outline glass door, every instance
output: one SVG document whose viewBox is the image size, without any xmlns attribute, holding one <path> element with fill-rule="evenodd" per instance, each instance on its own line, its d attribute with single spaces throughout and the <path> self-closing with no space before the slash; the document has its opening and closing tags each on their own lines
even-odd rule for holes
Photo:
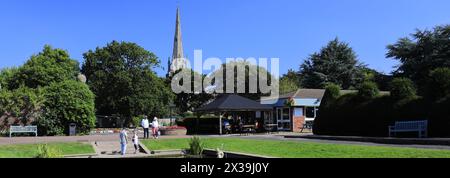
<svg viewBox="0 0 450 178">
<path fill-rule="evenodd" d="M 291 115 L 290 108 L 277 108 L 277 114 L 278 130 L 283 131 L 290 131 L 291 129 Z"/>
</svg>

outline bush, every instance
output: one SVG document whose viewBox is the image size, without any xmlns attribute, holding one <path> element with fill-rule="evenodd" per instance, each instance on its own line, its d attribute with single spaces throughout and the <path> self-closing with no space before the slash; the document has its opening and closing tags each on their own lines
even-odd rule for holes
<svg viewBox="0 0 450 178">
<path fill-rule="evenodd" d="M 50 147 L 48 145 L 44 144 L 45 145 L 39 145 L 37 149 L 37 153 L 35 157 L 36 158 L 61 158 L 63 157 L 61 151 Z"/>
<path fill-rule="evenodd" d="M 331 83 L 326 86 L 326 94 L 329 98 L 333 99 L 337 99 L 340 95 L 340 86 L 339 86 L 335 84 Z"/>
<path fill-rule="evenodd" d="M 391 90 L 390 88 L 392 98 L 396 99 L 397 100 L 409 99 L 417 97 L 417 91 L 412 81 L 412 80 L 405 78 L 394 78 L 390 85 Z"/>
<path fill-rule="evenodd" d="M 365 82 L 359 87 L 358 91 L 358 95 L 364 99 L 372 99 L 379 95 L 379 91 L 380 92 L 376 84 L 377 83 L 371 82 Z"/>
<path fill-rule="evenodd" d="M 193 137 L 190 141 L 189 145 L 190 145 L 189 153 L 192 155 L 201 156 L 203 152 L 204 148 L 204 144 L 200 138 L 198 137 Z"/>
<path fill-rule="evenodd" d="M 77 132 L 82 134 L 89 133 L 90 129 L 95 126 L 95 122 L 94 95 L 86 84 L 73 80 L 58 83 L 54 83 L 44 89 L 44 96 L 45 100 L 44 105 L 44 114 L 38 121 L 39 131 L 44 135 L 61 135 L 68 132 L 68 127 L 70 123 L 75 123 L 77 126 Z"/>
<path fill-rule="evenodd" d="M 133 117 L 131 123 L 132 121 L 131 125 L 132 123 L 133 127 L 137 127 L 136 128 L 141 126 L 141 123 L 143 116 L 136 116 L 138 117 Z"/>
<path fill-rule="evenodd" d="M 430 74 L 429 92 L 431 95 L 432 99 L 437 100 L 444 98 L 450 95 L 450 69 L 448 68 L 440 68 L 433 70 Z"/>
</svg>

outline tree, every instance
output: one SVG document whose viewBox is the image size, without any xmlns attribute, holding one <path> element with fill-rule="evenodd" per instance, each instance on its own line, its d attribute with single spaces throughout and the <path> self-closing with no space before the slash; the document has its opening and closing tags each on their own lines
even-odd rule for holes
<svg viewBox="0 0 450 178">
<path fill-rule="evenodd" d="M 202 87 L 202 92 L 196 92 L 188 93 L 182 92 L 178 94 L 176 94 L 175 98 L 174 103 L 177 108 L 179 113 L 182 114 L 187 112 L 191 112 L 198 108 L 199 108 L 204 104 L 213 99 L 215 99 L 213 95 L 206 92 Z M 194 71 L 194 70 L 183 69 L 174 73 L 173 76 L 170 76 L 166 79 L 169 86 L 171 82 L 173 78 L 173 77 L 181 72 L 190 72 L 191 74 L 191 90 L 194 91 L 195 87 L 195 83 L 193 79 L 200 78 L 202 79 L 202 82 L 206 77 L 206 75 L 202 75 Z"/>
<path fill-rule="evenodd" d="M 283 94 L 284 94 L 298 90 L 300 87 L 300 80 L 298 75 L 297 72 L 296 72 L 291 69 L 289 71 L 280 78 L 280 84 L 279 82 L 280 89 L 280 93 Z"/>
<path fill-rule="evenodd" d="M 37 55 L 33 55 L 23 66 L 19 68 L 14 78 L 9 81 L 10 89 L 16 89 L 23 85 L 31 88 L 35 88 L 47 86 L 54 82 L 61 82 L 67 80 L 74 80 L 79 73 L 79 65 L 77 61 L 70 58 L 69 54 L 65 50 L 59 49 L 53 49 L 51 46 L 47 45 L 42 49 L 44 50 Z"/>
<path fill-rule="evenodd" d="M 95 126 L 96 117 L 95 116 L 94 95 L 86 84 L 75 80 L 68 80 L 58 83 L 53 83 L 49 86 L 45 88 L 43 94 L 44 99 L 43 116 L 38 121 L 39 130 L 42 135 L 62 135 L 68 131 L 70 123 L 76 123 L 78 132 L 86 134 L 89 133 L 90 129 Z"/>
<path fill-rule="evenodd" d="M 276 79 L 272 74 L 268 72 L 265 68 L 254 65 L 247 61 L 241 61 L 233 61 L 222 65 L 222 67 L 214 73 L 222 72 L 223 79 L 222 84 L 217 83 L 213 79 L 214 86 L 222 86 L 225 93 L 231 93 L 226 90 L 231 90 L 231 92 L 251 99 L 258 100 L 263 96 L 270 94 L 271 93 L 265 93 L 263 88 L 259 84 L 262 78 L 262 77 L 266 77 L 268 86 L 279 87 L 279 85 L 274 85 L 279 83 L 275 82 Z M 232 90 L 231 86 L 227 86 L 226 78 L 228 77 L 234 81 L 234 87 Z M 243 78 L 245 75 L 245 79 L 238 77 L 238 70 L 243 68 L 244 73 Z M 241 86 L 244 91 L 238 91 Z M 260 76 L 259 73 L 261 73 L 266 76 Z M 256 91 L 250 91 L 253 87 Z M 232 66 L 233 68 L 228 69 L 226 68 Z M 227 70 L 232 71 L 227 73 Z"/>
<path fill-rule="evenodd" d="M 102 48 L 98 48 L 94 51 L 90 50 L 84 54 L 85 61 L 82 66 L 82 73 L 86 76 L 88 84 L 96 96 L 95 102 L 98 115 L 119 115 L 125 117 L 130 121 L 131 117 L 144 114 L 149 115 L 160 116 L 165 113 L 173 97 L 173 95 L 162 79 L 156 76 L 152 68 L 159 67 L 159 60 L 155 55 L 134 43 L 120 42 L 113 41 Z"/>
<path fill-rule="evenodd" d="M 431 71 L 437 68 L 444 67 L 450 67 L 450 44 L 450 25 L 436 26 L 433 30 L 417 30 L 409 39 L 408 37 L 402 38 L 396 43 L 387 47 L 388 49 L 387 57 L 397 60 L 401 63 L 395 72 L 395 76 L 409 78 L 414 81 L 419 90 L 419 94 L 425 94 L 428 81 L 428 77 Z"/>
<path fill-rule="evenodd" d="M 286 93 L 297 91 L 299 88 L 296 82 L 288 78 L 281 78 L 280 81 L 279 85 L 280 87 L 279 92 L 280 90 L 280 94 L 288 94 Z"/>
<path fill-rule="evenodd" d="M 446 97 L 450 97 L 450 68 L 437 68 L 430 73 L 429 90 L 429 94 L 432 99 L 435 100 L 442 100 L 446 98 Z"/>
<path fill-rule="evenodd" d="M 371 82 L 364 82 L 358 89 L 358 96 L 360 96 L 362 98 L 367 100 L 372 99 L 379 95 L 379 90 L 376 84 L 377 83 Z"/>
<path fill-rule="evenodd" d="M 301 86 L 307 88 L 324 88 L 327 83 L 334 83 L 340 86 L 344 89 L 348 89 L 352 87 L 357 87 L 358 83 L 360 83 L 363 77 L 361 71 L 363 65 L 359 62 L 355 53 L 351 47 L 346 43 L 340 41 L 336 38 L 328 43 L 326 47 L 322 48 L 320 52 L 312 54 L 300 67 L 300 74 L 302 77 Z"/>
<path fill-rule="evenodd" d="M 363 67 L 362 66 L 361 71 L 364 77 L 362 82 L 370 81 L 376 83 L 380 90 L 384 91 L 388 91 L 390 88 L 390 84 L 392 80 L 392 76 L 381 73 L 373 69 L 371 69 L 367 67 Z"/>
<path fill-rule="evenodd" d="M 13 82 L 14 78 L 15 77 L 18 70 L 18 68 L 5 68 L 1 70 L 0 71 L 0 90 L 10 90 L 11 88 L 10 84 Z"/>
<path fill-rule="evenodd" d="M 407 99 L 411 99 L 417 97 L 417 92 L 413 82 L 410 79 L 406 78 L 395 78 L 391 83 L 391 95 L 394 99 L 398 100 Z"/>
</svg>

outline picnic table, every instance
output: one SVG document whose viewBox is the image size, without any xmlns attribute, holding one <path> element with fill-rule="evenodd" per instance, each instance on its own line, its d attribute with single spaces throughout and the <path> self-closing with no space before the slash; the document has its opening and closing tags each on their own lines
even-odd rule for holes
<svg viewBox="0 0 450 178">
<path fill-rule="evenodd" d="M 256 131 L 256 126 L 254 125 L 242 125 L 241 130 L 241 134 L 245 132 L 247 134 L 252 133 Z"/>
<path fill-rule="evenodd" d="M 269 135 L 272 131 L 274 131 L 278 126 L 278 124 L 266 124 L 265 127 L 265 129 Z M 275 130 L 278 132 L 278 129 Z"/>
</svg>

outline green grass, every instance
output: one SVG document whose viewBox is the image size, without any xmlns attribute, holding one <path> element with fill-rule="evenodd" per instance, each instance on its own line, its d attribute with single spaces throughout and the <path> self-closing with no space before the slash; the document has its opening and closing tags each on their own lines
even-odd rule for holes
<svg viewBox="0 0 450 178">
<path fill-rule="evenodd" d="M 287 141 L 256 140 L 224 138 L 203 138 L 206 148 L 214 149 L 223 147 L 225 151 L 229 151 L 253 154 L 284 158 L 450 158 L 450 150 L 442 150 L 422 149 L 393 147 L 375 146 L 346 145 L 338 144 L 329 144 L 305 142 Z M 189 147 L 189 139 L 164 139 L 162 140 L 157 140 L 143 141 L 149 150 L 161 150 L 184 149 Z"/>
<path fill-rule="evenodd" d="M 10 145 L 0 146 L 0 158 L 32 158 L 36 156 L 38 148 L 38 144 L 26 144 L 22 145 Z M 48 146 L 55 149 L 60 150 L 60 152 L 64 155 L 88 154 L 95 153 L 94 149 L 90 144 L 82 143 L 49 143 Z"/>
</svg>

